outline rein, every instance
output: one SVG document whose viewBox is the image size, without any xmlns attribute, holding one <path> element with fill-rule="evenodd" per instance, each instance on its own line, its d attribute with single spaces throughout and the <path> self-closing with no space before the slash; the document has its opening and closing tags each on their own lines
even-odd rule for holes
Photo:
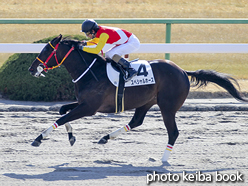
<svg viewBox="0 0 248 186">
<path fill-rule="evenodd" d="M 95 58 L 88 68 L 75 80 L 72 80 L 73 83 L 75 83 L 79 81 L 90 69 L 94 64 L 96 62 L 97 58 Z M 99 80 L 94 76 L 96 78 L 97 82 Z M 94 74 L 93 71 L 92 73 Z"/>
<path fill-rule="evenodd" d="M 95 58 L 92 63 L 86 70 L 86 72 L 87 72 L 89 69 L 91 73 L 97 82 L 100 81 L 98 79 L 92 70 L 90 69 L 93 64 L 95 63 L 96 59 L 97 58 Z M 86 65 L 87 67 L 88 65 L 82 54 L 78 51 L 81 57 Z M 81 77 L 84 77 L 82 76 L 86 73 L 84 73 L 80 76 L 80 78 L 77 78 L 78 80 L 82 78 Z M 72 82 L 74 83 L 74 79 Z"/>
<path fill-rule="evenodd" d="M 51 43 L 50 41 L 49 44 L 53 49 L 53 52 L 49 55 L 45 62 L 40 59 L 41 58 L 36 57 L 36 59 L 42 63 L 45 67 L 43 70 L 46 72 L 51 69 L 54 69 L 61 66 L 65 60 L 74 49 L 74 47 L 71 48 L 64 57 L 59 64 L 56 53 L 57 49 L 59 45 L 59 43 L 54 47 Z M 47 64 L 49 60 L 50 60 L 52 56 L 54 56 L 57 64 L 56 66 L 48 67 Z"/>
<path fill-rule="evenodd" d="M 49 70 L 54 69 L 61 66 L 65 60 L 69 55 L 75 48 L 73 47 L 70 49 L 61 61 L 59 64 L 57 57 L 56 52 L 60 43 L 59 43 L 54 47 L 51 43 L 50 41 L 49 44 L 53 49 L 52 53 L 51 53 L 45 61 L 46 62 L 42 61 L 39 57 L 36 57 L 37 60 L 42 63 L 45 67 L 43 70 L 46 72 Z M 92 67 L 95 62 L 96 62 L 97 58 L 95 58 L 88 68 L 75 80 L 72 80 L 73 84 L 74 83 L 78 82 L 90 69 L 90 71 L 95 79 L 97 80 L 95 81 L 99 81 L 98 79 L 90 68 Z M 56 66 L 48 67 L 47 62 L 48 64 L 48 61 L 52 58 L 50 57 L 54 56 L 57 64 Z M 80 55 L 84 62 L 85 62 L 86 66 L 88 66 L 88 65 L 85 60 L 81 53 L 79 52 Z"/>
</svg>

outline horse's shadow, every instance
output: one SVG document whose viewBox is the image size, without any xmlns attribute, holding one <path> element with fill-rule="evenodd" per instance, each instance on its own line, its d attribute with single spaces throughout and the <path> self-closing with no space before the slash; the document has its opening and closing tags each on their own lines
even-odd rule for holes
<svg viewBox="0 0 248 186">
<path fill-rule="evenodd" d="M 103 166 L 81 167 L 67 167 L 68 163 L 66 163 L 54 166 L 49 167 L 47 168 L 55 169 L 51 172 L 49 172 L 41 174 L 26 174 L 6 173 L 2 175 L 4 175 L 11 178 L 23 180 L 30 179 L 41 179 L 45 181 L 71 180 L 80 180 L 99 179 L 103 179 L 108 177 L 109 176 L 145 176 L 152 173 L 155 171 L 159 174 L 168 173 L 169 171 L 162 167 L 165 165 L 153 167 L 136 167 L 130 164 L 128 165 L 123 164 L 119 163 L 113 163 L 106 161 L 107 162 L 100 161 L 96 161 L 93 163 L 100 164 Z M 106 164 L 106 166 L 104 165 L 102 164 Z"/>
<path fill-rule="evenodd" d="M 98 179 L 102 179 L 106 178 L 110 176 L 128 176 L 126 177 L 133 176 L 146 176 L 155 172 L 157 174 L 165 174 L 169 173 L 174 174 L 179 174 L 183 171 L 168 171 L 165 166 L 170 166 L 170 164 L 162 164 L 161 166 L 147 167 L 146 166 L 140 167 L 136 167 L 131 164 L 127 165 L 115 163 L 115 164 L 111 163 L 111 166 L 79 167 L 67 167 L 68 163 L 65 163 L 60 165 L 48 167 L 49 168 L 56 169 L 51 172 L 40 174 L 22 174 L 8 173 L 2 174 L 11 178 L 23 180 L 32 179 L 41 179 L 45 181 L 74 180 L 83 180 Z M 202 172 L 213 172 L 227 170 L 231 170 L 228 168 L 224 169 L 208 170 Z M 103 164 L 104 163 L 100 161 L 95 161 L 95 163 Z M 186 171 L 189 173 L 195 173 L 195 171 Z M 104 164 L 108 164 L 106 161 Z"/>
</svg>

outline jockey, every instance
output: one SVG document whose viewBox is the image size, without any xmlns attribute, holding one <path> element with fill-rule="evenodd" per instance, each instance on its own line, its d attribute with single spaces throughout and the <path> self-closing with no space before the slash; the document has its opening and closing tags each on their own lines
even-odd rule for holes
<svg viewBox="0 0 248 186">
<path fill-rule="evenodd" d="M 102 50 L 105 45 L 106 44 L 110 44 L 114 45 L 112 48 L 105 53 L 105 57 L 112 60 L 121 65 L 128 75 L 124 77 L 126 81 L 128 81 L 138 73 L 136 70 L 130 67 L 130 63 L 128 61 L 121 57 L 123 55 L 128 54 L 135 51 L 140 47 L 140 43 L 138 38 L 133 34 L 123 29 L 112 27 L 103 26 L 99 26 L 93 19 L 86 19 L 82 24 L 82 32 L 84 32 L 85 33 L 87 37 L 91 38 L 91 40 L 84 42 L 83 42 L 77 46 L 76 47 L 86 52 L 97 54 Z M 93 45 L 94 45 L 97 44 L 95 48 L 89 47 Z"/>
</svg>

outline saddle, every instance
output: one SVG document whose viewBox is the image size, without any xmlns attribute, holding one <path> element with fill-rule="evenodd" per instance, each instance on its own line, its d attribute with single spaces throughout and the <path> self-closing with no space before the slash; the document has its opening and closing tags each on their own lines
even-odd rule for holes
<svg viewBox="0 0 248 186">
<path fill-rule="evenodd" d="M 124 74 L 122 75 L 126 75 L 125 71 L 121 65 L 112 60 L 108 59 L 106 59 L 108 64 L 109 63 L 110 63 L 113 69 L 118 72 Z M 137 58 L 136 60 L 133 60 L 129 62 L 131 63 L 138 60 Z"/>
<path fill-rule="evenodd" d="M 111 60 L 107 61 L 106 67 L 107 75 L 110 81 L 116 88 L 116 94 L 115 98 L 116 108 L 116 113 L 118 113 L 124 111 L 124 95 L 125 87 L 139 86 L 146 85 L 155 84 L 155 80 L 152 69 L 150 65 L 147 61 L 143 60 L 141 60 L 135 59 L 137 60 L 130 61 L 130 63 L 131 67 L 135 69 L 138 73 L 137 76 L 133 77 L 130 81 L 126 82 L 125 83 L 124 77 L 126 72 L 124 71 L 120 65 L 115 62 Z"/>
</svg>

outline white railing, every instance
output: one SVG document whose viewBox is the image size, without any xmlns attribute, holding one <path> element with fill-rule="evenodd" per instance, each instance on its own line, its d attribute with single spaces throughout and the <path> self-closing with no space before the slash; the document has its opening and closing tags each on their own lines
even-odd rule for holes
<svg viewBox="0 0 248 186">
<path fill-rule="evenodd" d="M 188 44 L 176 44 L 168 43 L 170 44 L 156 43 L 151 44 L 145 43 L 147 44 L 141 44 L 140 49 L 134 53 L 248 53 L 248 44 L 225 44 L 227 43 L 219 44 L 208 43 Z M 40 53 L 42 49 L 46 44 L 37 43 L 33 44 L 13 43 L 0 43 L 0 53 Z"/>
</svg>

